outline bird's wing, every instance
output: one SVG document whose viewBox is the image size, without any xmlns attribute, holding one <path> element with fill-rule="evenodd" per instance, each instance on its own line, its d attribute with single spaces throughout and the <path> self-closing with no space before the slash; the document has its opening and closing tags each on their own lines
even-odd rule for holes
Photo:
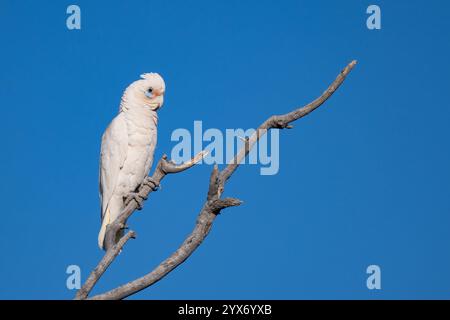
<svg viewBox="0 0 450 320">
<path fill-rule="evenodd" d="M 154 154 L 156 146 L 157 140 L 157 131 L 156 126 L 151 128 L 150 127 L 151 133 L 150 138 L 148 142 L 149 154 L 145 164 L 145 175 L 148 175 L 153 163 L 154 158 Z"/>
<path fill-rule="evenodd" d="M 103 135 L 102 140 L 99 171 L 99 185 L 101 208 L 101 219 L 103 220 L 106 209 L 115 189 L 120 171 L 122 170 L 127 155 L 128 143 L 128 138 L 126 121 L 123 113 L 120 113 L 110 124 Z"/>
</svg>

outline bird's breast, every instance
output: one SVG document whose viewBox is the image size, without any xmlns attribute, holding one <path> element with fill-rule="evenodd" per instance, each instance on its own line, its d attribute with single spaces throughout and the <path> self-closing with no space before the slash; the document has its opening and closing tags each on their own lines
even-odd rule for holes
<svg viewBox="0 0 450 320">
<path fill-rule="evenodd" d="M 119 181 L 119 192 L 125 195 L 134 190 L 143 180 L 148 174 L 153 161 L 153 156 L 157 141 L 157 128 L 155 119 L 149 114 L 127 112 L 126 116 L 128 140 L 127 156 L 121 171 Z"/>
<path fill-rule="evenodd" d="M 149 109 L 145 107 L 135 108 L 127 111 L 125 115 L 126 117 L 128 137 L 129 145 L 134 146 L 143 146 L 147 144 L 153 142 L 150 140 L 156 139 L 157 131 L 157 117 L 156 113 Z"/>
</svg>

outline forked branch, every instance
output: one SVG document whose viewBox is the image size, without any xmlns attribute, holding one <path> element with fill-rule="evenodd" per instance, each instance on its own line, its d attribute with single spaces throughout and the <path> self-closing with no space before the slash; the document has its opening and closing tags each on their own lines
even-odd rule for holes
<svg viewBox="0 0 450 320">
<path fill-rule="evenodd" d="M 247 139 L 242 149 L 238 152 L 231 164 L 228 164 L 221 172 L 216 165 L 211 173 L 206 200 L 198 216 L 194 229 L 176 251 L 168 258 L 161 263 L 153 270 L 146 275 L 123 285 L 105 293 L 97 295 L 91 298 L 100 300 L 111 299 L 122 299 L 134 294 L 152 285 L 161 279 L 185 261 L 196 249 L 204 240 L 208 234 L 217 215 L 220 214 L 221 210 L 231 206 L 236 206 L 241 204 L 240 200 L 233 198 L 221 198 L 226 182 L 236 170 L 242 161 L 262 136 L 269 130 L 273 128 L 280 129 L 291 128 L 290 124 L 295 121 L 307 115 L 322 105 L 340 86 L 356 64 L 356 61 L 352 61 L 348 66 L 344 68 L 333 82 L 322 95 L 315 100 L 303 107 L 294 110 L 286 114 L 272 116 L 262 123 L 251 137 Z M 128 205 L 123 214 L 124 217 L 118 223 L 120 228 L 123 223 L 136 208 L 135 206 L 128 208 Z M 147 194 L 151 192 L 150 189 L 142 192 Z M 86 298 L 88 293 L 81 298 Z M 161 166 L 160 171 L 164 172 Z M 128 210 L 132 210 L 130 214 Z"/>
<path fill-rule="evenodd" d="M 121 213 L 119 217 L 112 224 L 108 225 L 105 237 L 107 251 L 96 267 L 91 273 L 86 281 L 77 293 L 75 299 L 80 300 L 87 298 L 92 289 L 112 262 L 121 251 L 123 247 L 130 238 L 135 238 L 136 234 L 131 230 L 127 233 L 115 244 L 114 239 L 117 232 L 126 228 L 125 224 L 128 218 L 138 209 L 138 205 L 136 201 L 130 201 Z M 138 194 L 142 199 L 147 199 L 150 194 L 159 186 L 164 177 L 168 174 L 178 173 L 190 168 L 200 161 L 207 153 L 206 151 L 202 151 L 189 161 L 178 165 L 170 160 L 167 160 L 167 156 L 163 155 L 159 161 L 151 178 L 152 182 L 155 184 L 155 188 L 151 188 L 148 184 L 142 184 L 139 189 Z"/>
</svg>

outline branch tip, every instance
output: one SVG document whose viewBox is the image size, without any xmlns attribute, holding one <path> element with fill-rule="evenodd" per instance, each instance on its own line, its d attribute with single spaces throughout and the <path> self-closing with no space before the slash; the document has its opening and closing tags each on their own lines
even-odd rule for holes
<svg viewBox="0 0 450 320">
<path fill-rule="evenodd" d="M 215 214 L 219 214 L 221 210 L 229 207 L 238 206 L 243 203 L 242 201 L 236 198 L 225 198 L 223 199 L 216 199 L 212 201 L 209 205 L 211 212 Z"/>
<path fill-rule="evenodd" d="M 148 287 L 160 280 L 182 263 L 198 248 L 208 234 L 216 216 L 224 208 L 242 205 L 242 201 L 235 198 L 227 198 L 221 199 L 220 196 L 224 189 L 225 182 L 229 179 L 254 145 L 270 128 L 292 128 L 291 122 L 295 121 L 307 115 L 319 107 L 338 89 L 358 61 L 353 60 L 346 66 L 323 94 L 305 106 L 285 114 L 271 117 L 263 123 L 245 144 L 243 151 L 239 151 L 233 162 L 220 171 L 216 163 L 212 171 L 208 193 L 208 199 L 198 216 L 195 228 L 178 249 L 168 258 L 148 274 L 107 292 L 96 296 L 90 299 L 122 299 Z M 121 250 L 125 242 L 137 235 L 131 230 L 120 239 L 117 245 L 108 250 L 102 260 L 79 291 L 76 298 L 86 299 L 92 288 Z M 206 151 L 202 151 L 187 162 L 179 165 L 167 160 L 167 155 L 163 155 L 154 174 L 158 179 L 158 183 L 166 174 L 180 172 L 193 166 L 209 153 Z M 119 217 L 124 222 L 136 209 L 135 203 L 131 203 Z"/>
</svg>

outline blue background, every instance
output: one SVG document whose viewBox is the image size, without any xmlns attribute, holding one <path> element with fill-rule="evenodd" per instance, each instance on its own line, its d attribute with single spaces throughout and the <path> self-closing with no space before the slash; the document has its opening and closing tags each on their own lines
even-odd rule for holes
<svg viewBox="0 0 450 320">
<path fill-rule="evenodd" d="M 143 72 L 160 72 L 167 83 L 166 101 L 160 115 L 157 159 L 175 145 L 169 138 L 175 128 L 193 129 L 193 120 L 203 120 L 203 128 L 254 128 L 272 114 L 286 112 L 317 97 L 352 58 L 360 62 L 340 89 L 322 108 L 296 123 L 294 130 L 280 132 L 280 172 L 273 176 L 260 176 L 258 166 L 242 166 L 227 184 L 225 195 L 244 199 L 244 205 L 223 211 L 203 245 L 180 267 L 151 288 L 137 294 L 133 298 L 288 298 L 362 299 L 395 298 L 450 298 L 450 211 L 449 92 L 449 1 L 375 1 L 382 9 L 382 30 L 372 31 L 366 27 L 368 1 L 195 1 L 76 1 L 82 12 L 82 30 L 69 31 L 66 27 L 68 1 L 0 1 L 0 54 L 1 150 L 0 298 L 70 299 L 76 292 L 66 289 L 66 266 L 79 264 L 84 280 L 103 254 L 96 245 L 99 227 L 98 162 L 101 134 L 116 113 L 123 89 Z M 211 166 L 201 164 L 187 172 L 165 178 L 163 186 L 128 223 L 138 234 L 138 240 L 130 241 L 93 292 L 98 294 L 146 273 L 175 250 L 191 230 L 206 193 Z M 366 268 L 373 263 L 382 268 L 382 291 L 366 289 Z"/>
</svg>

